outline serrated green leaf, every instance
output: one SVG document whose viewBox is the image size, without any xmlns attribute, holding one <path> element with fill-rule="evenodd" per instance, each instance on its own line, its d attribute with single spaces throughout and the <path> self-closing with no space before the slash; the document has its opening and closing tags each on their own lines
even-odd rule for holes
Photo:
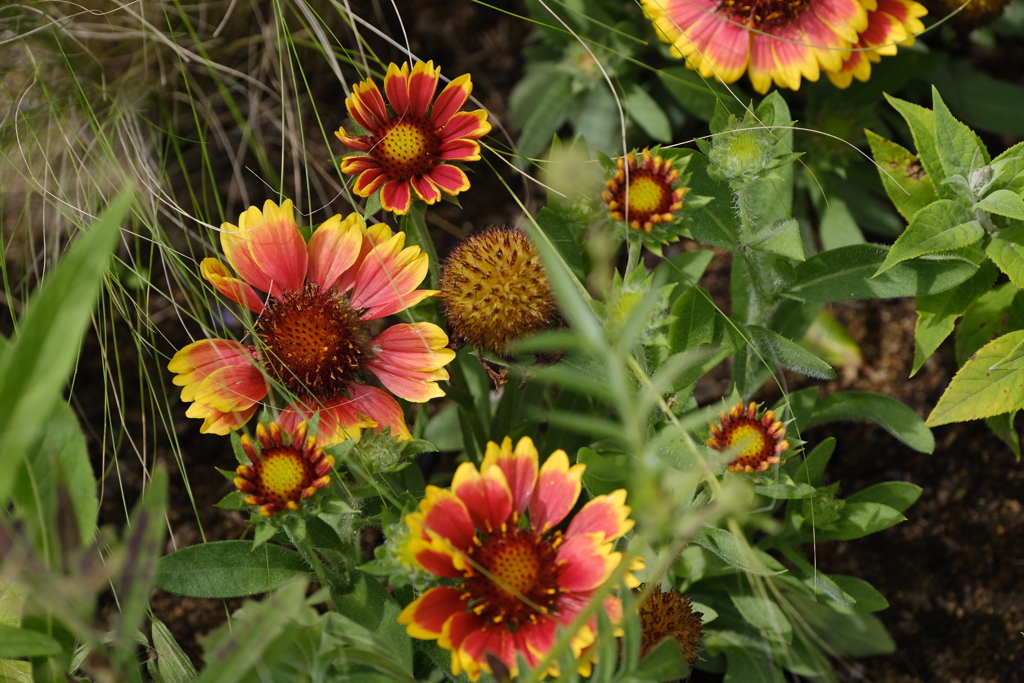
<svg viewBox="0 0 1024 683">
<path fill-rule="evenodd" d="M 746 328 L 750 336 L 751 345 L 764 359 L 809 377 L 826 380 L 835 378 L 835 372 L 829 365 L 796 343 L 766 328 L 755 325 L 747 325 Z"/>
<path fill-rule="evenodd" d="M 919 211 L 939 198 L 929 175 L 925 171 L 918 157 L 897 143 L 885 139 L 869 130 L 864 130 L 875 160 L 879 164 L 878 171 L 886 192 L 901 215 L 908 221 Z"/>
<path fill-rule="evenodd" d="M 905 516 L 893 508 L 883 504 L 871 502 L 846 503 L 840 512 L 840 516 L 829 529 L 818 531 L 818 538 L 834 540 L 853 540 L 885 529 L 906 520 Z"/>
<path fill-rule="evenodd" d="M 886 99 L 901 115 L 907 123 L 913 137 L 918 155 L 937 193 L 942 197 L 953 198 L 953 192 L 942 184 L 947 176 L 938 152 L 935 129 L 934 114 L 931 110 L 909 102 L 885 94 Z"/>
<path fill-rule="evenodd" d="M 172 593 L 193 597 L 222 598 L 243 596 L 266 592 L 281 587 L 298 576 L 308 575 L 309 569 L 298 553 L 280 546 L 264 544 L 254 551 L 249 540 L 213 542 L 187 547 L 161 558 L 155 583 L 157 587 Z"/>
<path fill-rule="evenodd" d="M 938 200 L 921 210 L 914 216 L 905 232 L 898 238 L 875 275 L 877 277 L 899 263 L 927 254 L 949 251 L 975 243 L 985 235 L 985 230 L 975 218 L 973 213 L 961 204 L 950 200 Z"/>
<path fill-rule="evenodd" d="M 965 125 L 954 118 L 942 99 L 936 87 L 932 88 L 936 148 L 947 177 L 958 174 L 968 179 L 975 171 L 988 163 L 987 154 L 978 136 Z"/>
<path fill-rule="evenodd" d="M 1019 194 L 1004 189 L 1000 189 L 992 192 L 979 201 L 975 206 L 988 212 L 1011 218 L 1017 220 L 1024 221 L 1024 201 Z"/>
<path fill-rule="evenodd" d="M 929 426 L 986 418 L 1018 410 L 1024 406 L 1024 331 L 1015 331 L 999 337 L 978 350 L 958 371 L 926 421 Z"/>
<path fill-rule="evenodd" d="M 901 263 L 877 277 L 872 277 L 887 256 L 889 250 L 875 245 L 851 245 L 817 254 L 796 266 L 794 282 L 782 295 L 803 301 L 824 303 L 871 298 L 889 298 L 937 294 L 958 285 L 976 273 L 978 266 L 968 261 L 920 259 Z"/>
<path fill-rule="evenodd" d="M 920 417 L 910 408 L 898 400 L 879 394 L 867 392 L 837 392 L 827 396 L 816 403 L 811 419 L 804 429 L 808 429 L 819 424 L 839 420 L 868 420 L 880 425 L 895 437 L 918 452 L 931 453 L 934 449 L 934 437 Z"/>
<path fill-rule="evenodd" d="M 1016 288 L 1024 288 L 1024 245 L 1019 245 L 1014 242 L 1007 241 L 998 235 L 994 235 L 986 249 L 986 253 L 1003 273 L 1007 275 Z"/>
<path fill-rule="evenodd" d="M 1017 193 L 1024 191 L 1024 142 L 1018 143 L 1001 154 L 991 163 L 996 174 L 990 190 L 1004 189 Z"/>
<path fill-rule="evenodd" d="M 857 503 L 870 502 L 883 504 L 903 513 L 918 500 L 923 490 L 922 488 L 909 482 L 897 481 L 890 481 L 876 484 L 860 491 L 846 498 L 846 503 Z"/>
<path fill-rule="evenodd" d="M 1024 328 L 1024 295 L 1011 283 L 1005 283 L 984 294 L 965 312 L 955 335 L 957 364 L 962 366 L 975 352 L 986 344 L 1005 333 Z"/>
<path fill-rule="evenodd" d="M 746 245 L 755 250 L 769 252 L 800 261 L 804 261 L 803 243 L 798 222 L 794 219 L 786 219 L 763 228 L 746 240 Z"/>
</svg>

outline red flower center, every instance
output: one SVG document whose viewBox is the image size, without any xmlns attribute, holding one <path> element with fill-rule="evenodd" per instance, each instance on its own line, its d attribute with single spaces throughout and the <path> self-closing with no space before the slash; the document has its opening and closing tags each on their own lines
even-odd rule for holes
<svg viewBox="0 0 1024 683">
<path fill-rule="evenodd" d="M 265 504 L 270 504 L 279 509 L 286 507 L 288 502 L 301 500 L 303 489 L 311 485 L 315 477 L 310 463 L 291 447 L 281 447 L 265 451 L 260 459 L 251 466 L 254 471 L 253 482 L 256 486 L 257 492 Z"/>
<path fill-rule="evenodd" d="M 465 579 L 463 588 L 469 595 L 470 608 L 485 618 L 496 623 L 502 622 L 512 629 L 527 622 L 536 623 L 538 614 L 547 614 L 559 592 L 555 545 L 533 531 L 514 528 L 491 536 L 470 555 L 473 562 L 487 572 L 490 577 L 481 572 Z"/>
<path fill-rule="evenodd" d="M 389 178 L 403 180 L 423 175 L 437 164 L 441 141 L 433 127 L 427 119 L 408 115 L 387 124 L 372 138 L 371 156 L 379 162 L 384 172 Z"/>
<path fill-rule="evenodd" d="M 717 11 L 721 14 L 727 15 L 729 19 L 753 29 L 764 30 L 791 24 L 805 11 L 810 7 L 810 0 L 722 0 L 718 7 Z"/>
<path fill-rule="evenodd" d="M 307 283 L 304 289 L 285 292 L 281 299 L 272 298 L 256 322 L 255 328 L 262 345 L 262 358 L 272 376 L 293 394 L 306 394 L 321 399 L 336 398 L 353 382 L 362 361 L 370 356 L 368 348 L 369 335 L 358 315 L 335 289 L 324 290 L 314 283 Z"/>
</svg>

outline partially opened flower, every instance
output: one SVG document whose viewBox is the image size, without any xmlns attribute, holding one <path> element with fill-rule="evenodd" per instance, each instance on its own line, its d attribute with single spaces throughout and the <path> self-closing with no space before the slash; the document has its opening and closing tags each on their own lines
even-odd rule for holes
<svg viewBox="0 0 1024 683">
<path fill-rule="evenodd" d="M 702 76 L 727 83 L 736 82 L 746 71 L 756 92 L 767 93 L 773 81 L 779 87 L 798 89 L 802 78 L 817 81 L 821 71 L 839 71 L 849 48 L 858 41 L 858 34 L 868 27 L 866 5 L 874 6 L 873 0 L 641 0 L 644 10 L 653 22 L 660 38 L 671 45 L 673 55 L 684 60 Z"/>
<path fill-rule="evenodd" d="M 284 389 L 291 399 L 278 420 L 288 432 L 298 424 L 319 411 L 321 443 L 327 445 L 358 436 L 362 428 L 389 429 L 398 438 L 411 438 L 402 410 L 391 394 L 419 403 L 444 394 L 436 382 L 449 378 L 443 367 L 454 358 L 446 333 L 431 323 L 395 324 L 373 336 L 368 323 L 404 310 L 437 292 L 415 289 L 427 272 L 427 256 L 417 247 L 404 247 L 405 235 L 380 224 L 367 228 L 359 215 L 334 216 L 317 228 L 307 245 L 296 225 L 290 199 L 279 207 L 268 199 L 262 211 L 254 206 L 241 215 L 238 226 L 226 223 L 221 228 L 221 245 L 235 275 L 216 258 L 203 259 L 201 273 L 220 293 L 257 314 L 252 345 L 224 339 L 203 339 L 178 350 L 168 365 L 184 401 L 192 403 L 186 415 L 205 420 L 199 431 L 225 435 L 248 421 L 268 394 L 268 378 Z M 388 391 L 364 383 L 372 374 Z"/>
<path fill-rule="evenodd" d="M 361 197 L 369 197 L 379 190 L 382 208 L 404 215 L 411 206 L 413 193 L 430 205 L 441 199 L 442 192 L 454 196 L 470 187 L 469 180 L 462 170 L 448 162 L 474 161 L 480 159 L 480 147 L 477 141 L 491 130 L 485 110 L 466 112 L 459 111 L 469 97 L 472 87 L 469 74 L 453 79 L 434 101 L 440 70 L 430 63 L 417 62 L 410 72 L 408 63 L 390 65 L 383 82 L 388 104 L 371 78 L 356 85 L 346 103 L 349 114 L 366 135 L 350 135 L 341 127 L 335 134 L 342 143 L 361 154 L 344 157 L 341 164 L 342 173 L 359 175 L 352 190 Z"/>
<path fill-rule="evenodd" d="M 622 560 L 622 553 L 612 551 L 613 541 L 632 529 L 625 489 L 591 499 L 571 520 L 564 532 L 555 529 L 570 514 L 581 492 L 582 464 L 571 466 L 564 451 L 556 451 L 538 469 L 538 452 L 529 438 L 522 438 L 513 450 L 511 440 L 506 437 L 501 446 L 489 442 L 480 471 L 471 463 L 463 463 L 457 470 L 450 490 L 429 486 L 417 512 L 405 517 L 411 531 L 407 556 L 434 575 L 453 580 L 451 584 L 430 589 L 410 604 L 398 616 L 412 638 L 437 639 L 440 646 L 452 650 L 452 674 L 464 671 L 475 681 L 482 671 L 492 672 L 489 659 L 500 661 L 513 676 L 518 675 L 518 655 L 534 667 L 555 645 L 557 628 L 569 626 L 586 607 L 597 589 L 611 576 Z M 590 670 L 589 649 L 595 642 L 598 621 L 593 616 L 572 636 L 571 649 L 585 675 Z M 602 606 L 615 624 L 621 617 L 620 599 L 609 595 Z M 626 582 L 636 585 L 629 574 Z"/>
<path fill-rule="evenodd" d="M 868 13 L 868 26 L 861 34 L 853 50 L 845 54 L 842 69 L 827 72 L 828 77 L 837 87 L 846 88 L 851 84 L 853 77 L 863 82 L 869 79 L 871 71 L 871 64 L 879 62 L 882 56 L 888 56 L 897 54 L 897 46 L 909 46 L 914 44 L 915 40 L 914 36 L 924 30 L 924 25 L 919 19 L 927 14 L 927 9 L 922 5 L 911 0 L 877 0 L 877 7 Z"/>
<path fill-rule="evenodd" d="M 257 424 L 256 431 L 258 446 L 245 434 L 240 438 L 242 447 L 251 464 L 239 466 L 235 472 L 240 476 L 234 480 L 236 488 L 245 495 L 245 504 L 257 506 L 260 515 L 268 518 L 283 510 L 298 510 L 302 500 L 309 498 L 330 481 L 330 472 L 335 462 L 332 456 L 325 456 L 314 437 L 306 437 L 307 423 L 303 421 L 297 424 L 294 430 L 286 438 L 279 425 L 272 422 L 267 426 L 262 423 Z"/>
<path fill-rule="evenodd" d="M 719 424 L 711 424 L 712 435 L 706 443 L 713 449 L 732 453 L 736 455 L 728 467 L 728 471 L 751 472 L 767 470 L 769 466 L 780 462 L 780 454 L 789 449 L 789 443 L 784 438 L 786 431 L 781 422 L 776 420 L 775 412 L 768 410 L 758 418 L 756 403 L 750 402 L 747 407 L 741 402 L 733 406 L 729 413 L 721 412 Z"/>
<path fill-rule="evenodd" d="M 688 189 L 677 182 L 680 174 L 673 160 L 652 155 L 649 149 L 642 149 L 639 160 L 634 152 L 616 160 L 616 170 L 611 179 L 606 182 L 606 189 L 601 195 L 608 206 L 611 217 L 615 220 L 625 222 L 633 229 L 650 233 L 657 223 L 672 222 L 677 218 L 673 213 L 683 209 L 683 199 Z"/>
</svg>

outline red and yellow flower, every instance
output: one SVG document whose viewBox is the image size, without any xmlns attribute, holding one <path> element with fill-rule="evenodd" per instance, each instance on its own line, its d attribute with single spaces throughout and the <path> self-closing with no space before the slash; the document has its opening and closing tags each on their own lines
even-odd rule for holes
<svg viewBox="0 0 1024 683">
<path fill-rule="evenodd" d="M 202 339 L 179 350 L 168 364 L 184 401 L 192 403 L 186 415 L 204 420 L 200 432 L 224 435 L 248 422 L 268 393 L 268 379 L 285 390 L 291 400 L 278 419 L 284 430 L 293 431 L 298 423 L 320 412 L 319 439 L 324 446 L 358 436 L 362 428 L 389 429 L 394 436 L 411 438 L 400 406 L 392 395 L 419 403 L 444 394 L 436 382 L 449 379 L 444 367 L 456 355 L 446 347 L 449 338 L 438 326 L 428 323 L 395 324 L 372 336 L 369 323 L 409 308 L 437 291 L 416 289 L 428 270 L 427 255 L 417 247 L 405 247 L 405 235 L 380 224 L 367 228 L 359 214 L 332 217 L 315 230 L 307 245 L 296 225 L 290 199 L 279 207 L 269 199 L 261 210 L 253 206 L 240 216 L 238 226 L 226 222 L 221 229 L 221 244 L 231 269 L 213 257 L 202 260 L 201 272 L 217 291 L 256 314 L 252 345 L 225 339 Z M 364 383 L 372 373 L 387 391 Z"/>
<path fill-rule="evenodd" d="M 911 0 L 876 0 L 875 7 L 868 7 L 868 26 L 861 34 L 853 50 L 845 54 L 844 61 L 841 69 L 827 73 L 830 80 L 838 87 L 845 88 L 851 84 L 853 78 L 862 81 L 868 81 L 871 71 L 871 64 L 879 62 L 882 56 L 889 56 L 897 54 L 897 46 L 909 46 L 914 44 L 915 40 L 914 36 L 924 30 L 924 25 L 919 19 L 927 14 L 927 9 L 922 5 Z M 869 0 L 862 0 L 867 7 Z"/>
<path fill-rule="evenodd" d="M 886 42 L 878 42 L 882 22 L 899 16 L 886 13 L 889 18 L 876 18 L 873 30 L 868 15 L 876 9 L 876 0 L 641 0 L 661 39 L 672 45 L 672 52 L 705 77 L 727 83 L 736 82 L 746 71 L 755 90 L 765 94 L 774 82 L 779 87 L 798 89 L 802 79 L 817 81 L 821 71 L 838 73 L 844 71 L 844 62 L 862 39 L 883 52 L 871 51 L 874 55 L 895 54 L 896 44 L 908 39 L 907 33 Z M 923 12 L 900 24 L 912 34 L 921 30 L 916 20 Z M 907 11 L 917 13 L 922 6 L 906 0 Z"/>
<path fill-rule="evenodd" d="M 572 519 L 564 532 L 554 529 L 568 517 L 580 494 L 584 464 L 571 466 L 564 451 L 557 450 L 538 468 L 538 452 L 529 438 L 522 438 L 513 451 L 511 439 L 506 437 L 501 446 L 489 442 L 480 471 L 471 463 L 463 463 L 457 470 L 450 490 L 429 486 L 417 512 L 405 517 L 411 531 L 407 554 L 416 564 L 439 577 L 456 580 L 453 585 L 432 588 L 407 606 L 398 617 L 412 637 L 437 640 L 439 645 L 452 651 L 452 674 L 464 671 L 475 682 L 482 671 L 492 672 L 488 658 L 501 661 L 513 676 L 518 675 L 518 655 L 535 667 L 555 644 L 557 628 L 569 626 L 587 607 L 597 589 L 606 582 L 622 561 L 622 554 L 613 550 L 613 542 L 633 527 L 623 489 L 591 499 Z M 589 672 L 590 660 L 584 655 L 596 640 L 597 617 L 589 619 L 574 635 L 570 644 L 582 672 Z M 611 595 L 602 604 L 614 623 L 621 619 L 621 602 Z M 635 579 L 627 573 L 626 583 L 636 585 Z"/>
<path fill-rule="evenodd" d="M 606 183 L 606 187 L 601 196 L 608 206 L 610 215 L 615 220 L 625 222 L 633 229 L 650 233 L 656 224 L 676 220 L 675 212 L 683 209 L 683 199 L 689 188 L 675 185 L 680 173 L 672 160 L 652 155 L 648 149 L 642 149 L 639 162 L 635 153 L 630 153 L 616 160 L 616 172 Z"/>
<path fill-rule="evenodd" d="M 789 442 L 784 439 L 786 431 L 781 421 L 777 421 L 774 411 L 768 410 L 758 418 L 756 403 L 751 402 L 746 406 L 741 402 L 733 406 L 729 413 L 721 412 L 719 423 L 710 425 L 712 435 L 707 442 L 708 446 L 715 450 L 733 453 L 737 456 L 728 465 L 728 471 L 748 472 L 765 471 L 770 466 L 781 461 L 781 454 L 789 448 Z"/>
<path fill-rule="evenodd" d="M 335 133 L 344 145 L 361 153 L 342 158 L 341 171 L 347 174 L 359 174 L 352 190 L 359 196 L 369 197 L 379 190 L 383 209 L 404 215 L 412 205 L 413 193 L 429 205 L 440 201 L 442 191 L 453 196 L 469 188 L 469 180 L 461 169 L 447 162 L 474 161 L 480 159 L 480 147 L 477 141 L 491 130 L 485 110 L 466 112 L 459 111 L 471 94 L 472 86 L 469 74 L 453 79 L 434 101 L 440 70 L 430 63 L 417 62 L 410 72 L 408 64 L 389 66 L 384 82 L 388 105 L 371 78 L 356 85 L 351 96 L 346 99 L 346 108 L 353 119 L 368 135 L 348 135 L 343 127 Z"/>
<path fill-rule="evenodd" d="M 249 460 L 251 465 L 241 465 L 235 470 L 239 477 L 234 480 L 236 488 L 245 495 L 245 504 L 257 506 L 260 515 L 268 518 L 285 509 L 297 511 L 302 500 L 309 498 L 331 481 L 329 473 L 335 464 L 334 458 L 323 453 L 315 438 L 306 436 L 307 422 L 299 422 L 286 439 L 279 425 L 273 422 L 266 426 L 262 423 L 257 424 L 256 433 L 259 446 L 255 445 L 247 434 L 240 437 L 241 445 Z"/>
</svg>

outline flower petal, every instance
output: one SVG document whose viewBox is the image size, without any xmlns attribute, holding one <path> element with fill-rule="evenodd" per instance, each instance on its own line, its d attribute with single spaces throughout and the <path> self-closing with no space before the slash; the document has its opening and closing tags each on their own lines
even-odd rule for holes
<svg viewBox="0 0 1024 683">
<path fill-rule="evenodd" d="M 405 607 L 397 618 L 398 623 L 406 626 L 409 637 L 430 640 L 441 637 L 445 623 L 455 615 L 466 612 L 466 602 L 461 592 L 449 587 L 436 587 L 429 590 Z"/>
<path fill-rule="evenodd" d="M 454 166 L 446 164 L 440 164 L 429 171 L 426 175 L 441 189 L 450 195 L 455 195 L 465 190 L 469 189 L 470 185 L 468 178 L 462 170 Z"/>
<path fill-rule="evenodd" d="M 262 313 L 264 306 L 263 302 L 253 289 L 244 281 L 234 277 L 225 265 L 215 258 L 205 258 L 200 265 L 201 274 L 216 290 L 233 301 L 244 306 L 256 314 Z"/>
<path fill-rule="evenodd" d="M 440 67 L 435 68 L 432 61 L 425 63 L 419 62 L 414 66 L 409 81 L 408 89 L 409 97 L 409 113 L 416 117 L 422 117 L 426 114 L 435 93 L 440 73 Z"/>
<path fill-rule="evenodd" d="M 433 204 L 440 200 L 442 196 L 440 191 L 434 183 L 426 176 L 412 176 L 409 181 L 418 196 L 428 204 Z"/>
<path fill-rule="evenodd" d="M 455 359 L 455 352 L 447 348 L 448 338 L 441 328 L 430 323 L 396 324 L 386 329 L 373 340 L 371 347 L 376 357 L 364 363 L 393 394 L 410 401 L 421 402 L 444 395 L 444 391 L 437 385 L 438 381 L 446 380 L 450 377 L 443 367 Z"/>
<path fill-rule="evenodd" d="M 564 450 L 558 450 L 551 454 L 540 469 L 537 485 L 529 505 L 529 514 L 532 527 L 542 533 L 559 524 L 574 506 L 579 496 L 582 486 L 581 481 L 585 465 L 578 464 L 570 468 L 568 458 Z"/>
<path fill-rule="evenodd" d="M 309 261 L 308 278 L 318 284 L 324 289 L 328 289 L 334 285 L 342 273 L 346 271 L 355 261 L 359 254 L 365 228 L 362 217 L 356 213 L 352 213 L 343 220 L 340 215 L 336 215 L 321 224 L 313 234 L 307 246 Z"/>
<path fill-rule="evenodd" d="M 399 232 L 394 235 L 386 242 L 377 246 L 368 253 L 359 270 L 352 290 L 351 305 L 356 310 L 369 309 L 363 320 L 369 320 L 381 317 L 374 309 L 398 300 L 408 301 L 414 289 L 426 276 L 428 268 L 428 256 L 416 246 L 405 248 L 405 233 Z M 407 302 L 400 310 L 412 304 Z"/>
<path fill-rule="evenodd" d="M 267 396 L 268 391 L 265 380 L 260 370 L 251 364 L 246 363 L 222 367 L 211 372 L 195 389 L 195 402 L 202 403 L 222 412 L 229 412 L 248 409 Z"/>
<path fill-rule="evenodd" d="M 443 127 L 449 120 L 467 101 L 472 91 L 471 79 L 469 74 L 464 74 L 450 82 L 437 98 L 431 111 L 430 122 L 436 128 Z"/>
<path fill-rule="evenodd" d="M 434 486 L 427 485 L 425 495 L 419 506 L 422 516 L 422 527 L 426 532 L 447 542 L 453 551 L 466 552 L 472 548 L 476 537 L 472 518 L 464 502 L 451 491 Z"/>
<path fill-rule="evenodd" d="M 407 62 L 400 67 L 394 63 L 390 64 L 384 79 L 384 89 L 389 102 L 397 117 L 404 117 L 409 109 L 409 66 Z"/>
<path fill-rule="evenodd" d="M 200 433 L 206 434 L 208 433 L 223 436 L 239 428 L 250 420 L 260 406 L 258 404 L 242 410 L 223 412 L 199 402 L 191 404 L 186 413 L 187 417 L 192 418 L 203 419 L 204 421 L 200 428 Z"/>
<path fill-rule="evenodd" d="M 218 369 L 232 365 L 252 365 L 252 355 L 249 348 L 235 341 L 219 339 L 204 339 L 192 343 L 179 350 L 167 365 L 168 370 L 176 374 L 172 381 L 176 385 L 183 387 L 181 397 L 183 401 L 189 402 L 195 400 L 195 393 L 200 383 Z"/>
<path fill-rule="evenodd" d="M 491 673 L 491 668 L 488 662 L 488 655 L 498 658 L 508 669 L 512 678 L 518 676 L 515 641 L 513 635 L 504 624 L 488 624 L 475 614 L 457 615 L 446 624 L 445 633 L 453 644 L 459 642 L 453 648 L 453 674 L 458 675 L 456 668 L 456 654 L 458 658 L 458 664 L 474 680 L 473 672 L 482 670 Z"/>
<path fill-rule="evenodd" d="M 369 152 L 372 148 L 372 136 L 352 136 L 348 135 L 343 127 L 335 132 L 336 137 L 346 146 L 354 150 L 364 152 Z"/>
<path fill-rule="evenodd" d="M 382 188 L 381 199 L 382 206 L 385 210 L 390 211 L 399 215 L 403 215 L 408 212 L 411 202 L 410 186 L 408 180 L 396 179 L 392 179 L 385 183 Z"/>
<path fill-rule="evenodd" d="M 279 207 L 272 200 L 267 200 L 262 211 L 253 206 L 241 215 L 238 227 L 228 223 L 222 225 L 221 242 L 230 265 L 245 280 L 259 289 L 280 298 L 284 290 L 301 289 L 304 283 L 307 264 L 306 246 L 294 220 L 294 213 L 291 200 L 287 200 Z"/>
<path fill-rule="evenodd" d="M 351 96 L 346 99 L 346 106 L 350 114 L 359 126 L 368 132 L 375 133 L 382 124 L 388 121 L 388 115 L 386 106 L 376 84 L 369 78 L 364 81 L 355 85 Z"/>
<path fill-rule="evenodd" d="M 500 447 L 495 442 L 488 442 L 484 459 L 481 465 L 481 471 L 485 472 L 494 465 L 503 471 L 513 498 L 513 507 L 520 515 L 527 509 L 536 485 L 538 473 L 538 451 L 529 437 L 522 437 L 517 444 L 513 453 L 511 438 L 505 437 Z"/>
<path fill-rule="evenodd" d="M 380 162 L 368 155 L 350 155 L 342 158 L 340 169 L 343 173 L 350 174 L 354 174 L 361 173 L 366 170 L 380 168 Z"/>
<path fill-rule="evenodd" d="M 628 518 L 631 508 L 625 505 L 625 501 L 627 493 L 625 489 L 619 489 L 610 494 L 598 496 L 590 500 L 579 512 L 575 514 L 566 531 L 565 538 L 569 539 L 579 534 L 586 533 L 602 533 L 606 541 L 617 539 L 630 530 L 634 526 L 634 521 Z"/>
<path fill-rule="evenodd" d="M 483 110 L 476 110 L 471 112 L 460 112 L 451 117 L 440 133 L 442 141 L 447 141 L 459 139 L 478 139 L 491 131 L 491 125 L 487 120 L 487 113 Z"/>
<path fill-rule="evenodd" d="M 567 591 L 586 591 L 595 589 L 607 580 L 621 560 L 621 553 L 612 552 L 612 544 L 605 541 L 601 533 L 594 534 L 581 534 L 565 541 L 558 549 L 557 562 L 560 566 L 558 583 L 560 588 Z"/>
<path fill-rule="evenodd" d="M 359 253 L 355 261 L 338 279 L 336 285 L 339 292 L 347 292 L 353 287 L 358 273 L 366 257 L 374 247 L 387 241 L 393 236 L 391 230 L 384 222 L 362 227 L 363 237 Z"/>
<path fill-rule="evenodd" d="M 391 435 L 401 441 L 411 439 L 412 435 L 408 428 L 401 408 L 395 399 L 387 393 L 379 389 L 362 384 L 354 383 L 348 387 L 349 396 L 353 407 L 359 414 L 367 416 L 376 423 L 375 430 L 379 432 L 389 426 Z"/>
<path fill-rule="evenodd" d="M 488 468 L 482 476 L 473 463 L 463 462 L 457 469 L 452 482 L 451 490 L 465 505 L 473 521 L 474 527 L 489 534 L 502 529 L 512 513 L 512 496 L 502 470 L 496 467 Z"/>
<path fill-rule="evenodd" d="M 461 139 L 454 139 L 442 143 L 439 149 L 439 158 L 448 161 L 471 161 L 480 159 L 480 147 L 479 143 L 473 140 Z"/>
<path fill-rule="evenodd" d="M 371 168 L 361 173 L 353 186 L 353 192 L 359 196 L 368 197 L 372 195 L 383 186 L 389 177 L 381 167 Z"/>
<path fill-rule="evenodd" d="M 349 399 L 343 397 L 321 405 L 311 401 L 296 400 L 281 411 L 277 423 L 286 431 L 294 431 L 300 422 L 311 420 L 314 415 L 319 414 L 319 430 L 316 438 L 322 447 L 330 446 L 349 439 L 359 438 L 362 428 L 375 428 L 378 424 L 366 415 L 356 410 L 355 404 Z"/>
<path fill-rule="evenodd" d="M 447 578 L 457 578 L 465 576 L 465 562 L 460 558 L 457 568 L 455 558 L 461 554 L 444 540 L 426 533 L 422 527 L 423 513 L 413 513 L 404 518 L 411 532 L 406 551 L 413 561 L 426 570 L 437 576 Z"/>
</svg>

